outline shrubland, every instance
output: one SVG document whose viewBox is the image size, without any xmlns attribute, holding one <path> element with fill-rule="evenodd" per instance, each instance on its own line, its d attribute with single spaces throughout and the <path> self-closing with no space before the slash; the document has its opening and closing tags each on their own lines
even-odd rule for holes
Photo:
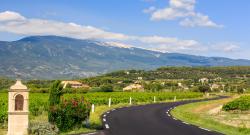
<svg viewBox="0 0 250 135">
<path fill-rule="evenodd" d="M 241 111 L 246 111 L 250 110 L 250 97 L 249 95 L 247 96 L 241 96 L 241 97 L 230 102 L 223 105 L 223 110 L 228 111 L 240 110 Z"/>
</svg>

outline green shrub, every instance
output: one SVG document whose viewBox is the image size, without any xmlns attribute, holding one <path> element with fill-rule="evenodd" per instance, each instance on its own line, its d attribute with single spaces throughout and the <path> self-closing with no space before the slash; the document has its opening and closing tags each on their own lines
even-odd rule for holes
<svg viewBox="0 0 250 135">
<path fill-rule="evenodd" d="M 88 91 L 91 92 L 101 92 L 101 88 L 99 87 L 93 87 Z"/>
<path fill-rule="evenodd" d="M 202 93 L 208 92 L 212 91 L 211 90 L 209 86 L 207 85 L 202 85 L 198 87 L 199 92 L 204 92 Z"/>
<path fill-rule="evenodd" d="M 1 105 L 0 114 L 0 123 L 5 123 L 7 121 L 8 117 L 7 111 L 8 103 L 7 104 L 8 101 L 7 100 L 3 101 L 5 100 L 0 100 L 0 107 Z"/>
<path fill-rule="evenodd" d="M 93 87 L 88 91 L 91 92 L 113 92 L 113 86 L 111 85 L 105 84 L 107 85 L 102 85 L 99 87 Z"/>
<path fill-rule="evenodd" d="M 83 122 L 88 118 L 90 110 L 90 104 L 82 98 L 81 99 L 73 98 L 69 100 L 62 100 L 62 101 L 59 106 L 58 106 L 53 110 L 56 115 L 55 122 L 60 131 L 67 131 L 74 128 L 83 127 Z"/>
<path fill-rule="evenodd" d="M 101 88 L 101 92 L 113 92 L 113 86 L 111 85 L 103 85 L 99 88 Z"/>
<path fill-rule="evenodd" d="M 250 110 L 250 96 L 243 96 L 239 98 L 234 100 L 235 101 L 232 101 L 224 105 L 223 104 L 223 108 L 221 108 L 225 111 L 235 110 L 239 110 L 243 111 Z"/>
<path fill-rule="evenodd" d="M 32 125 L 32 122 L 29 126 L 28 131 L 30 135 L 55 135 L 59 134 L 59 131 L 57 127 L 56 126 L 49 123 L 33 123 Z"/>
</svg>

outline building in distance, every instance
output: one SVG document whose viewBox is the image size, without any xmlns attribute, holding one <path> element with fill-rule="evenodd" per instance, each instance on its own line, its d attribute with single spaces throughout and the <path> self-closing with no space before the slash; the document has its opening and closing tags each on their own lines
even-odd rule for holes
<svg viewBox="0 0 250 135">
<path fill-rule="evenodd" d="M 68 84 L 69 85 L 70 85 L 71 88 L 90 88 L 90 86 L 85 84 L 80 83 L 82 82 L 74 81 L 62 81 L 61 84 L 63 84 L 63 88 L 66 88 Z"/>
</svg>

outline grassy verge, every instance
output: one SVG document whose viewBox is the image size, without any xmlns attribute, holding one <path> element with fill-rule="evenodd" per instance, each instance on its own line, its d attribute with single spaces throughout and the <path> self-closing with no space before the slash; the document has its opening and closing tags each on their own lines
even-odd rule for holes
<svg viewBox="0 0 250 135">
<path fill-rule="evenodd" d="M 209 101 L 203 102 L 193 103 L 185 105 L 180 106 L 171 111 L 171 114 L 178 119 L 182 120 L 189 123 L 203 127 L 209 129 L 229 135 L 249 135 L 250 133 L 250 129 L 245 127 L 244 125 L 239 125 L 239 127 L 237 127 L 223 123 L 217 120 L 216 119 L 216 112 L 214 115 L 211 111 L 211 107 L 212 108 L 216 109 L 217 108 L 223 104 L 232 100 L 234 100 L 231 98 L 229 99 L 225 99 L 213 101 Z M 227 114 L 227 115 L 229 118 L 231 114 Z"/>
<path fill-rule="evenodd" d="M 0 131 L 0 135 L 6 135 L 7 133 L 7 129 L 3 128 L 3 130 L 1 127 Z"/>
</svg>

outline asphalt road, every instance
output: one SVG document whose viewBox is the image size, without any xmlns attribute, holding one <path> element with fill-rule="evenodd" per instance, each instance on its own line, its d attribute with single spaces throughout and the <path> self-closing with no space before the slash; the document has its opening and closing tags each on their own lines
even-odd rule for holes
<svg viewBox="0 0 250 135">
<path fill-rule="evenodd" d="M 198 102 L 202 100 L 193 100 L 191 101 L 185 101 L 170 103 L 164 103 L 145 105 L 128 107 L 115 109 L 114 109 L 102 115 L 103 121 L 104 130 L 96 134 L 103 135 L 221 135 L 219 133 L 212 131 L 183 122 L 172 117 L 169 112 L 175 107 L 181 105 L 194 102 Z M 208 99 L 210 100 L 214 100 L 226 97 L 218 97 L 220 98 Z"/>
</svg>

